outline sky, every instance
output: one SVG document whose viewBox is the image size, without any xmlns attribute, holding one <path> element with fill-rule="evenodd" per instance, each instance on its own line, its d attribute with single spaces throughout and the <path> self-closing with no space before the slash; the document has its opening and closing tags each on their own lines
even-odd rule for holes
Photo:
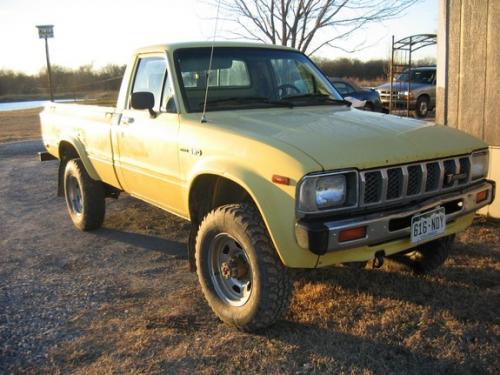
<svg viewBox="0 0 500 375">
<path fill-rule="evenodd" d="M 159 43 L 198 40 L 212 40 L 216 9 L 208 5 L 205 0 L 53 0 L 0 0 L 0 69 L 9 69 L 33 74 L 45 67 L 45 54 L 43 40 L 38 39 L 38 33 L 35 25 L 46 24 L 53 24 L 55 37 L 49 40 L 51 63 L 75 68 L 82 65 L 91 64 L 97 68 L 109 63 L 126 64 L 133 50 L 140 47 Z M 390 54 L 390 43 L 393 33 L 397 39 L 417 33 L 436 33 L 438 16 L 438 0 L 422 0 L 404 13 L 400 18 L 371 25 L 344 42 L 346 48 L 364 42 L 369 47 L 353 53 L 347 53 L 338 49 L 326 48 L 319 51 L 317 55 L 328 58 L 349 57 L 364 60 L 379 58 L 387 58 Z M 231 26 L 227 21 L 219 21 L 217 40 L 224 40 L 227 35 L 223 32 Z M 435 47 L 427 47 L 416 58 L 435 56 Z"/>
</svg>

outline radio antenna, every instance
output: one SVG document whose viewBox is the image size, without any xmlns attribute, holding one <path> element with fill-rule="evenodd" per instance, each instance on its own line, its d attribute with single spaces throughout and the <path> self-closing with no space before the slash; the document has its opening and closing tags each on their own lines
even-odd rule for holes
<svg viewBox="0 0 500 375">
<path fill-rule="evenodd" d="M 213 37 L 212 42 L 210 55 L 208 69 L 206 75 L 206 87 L 203 108 L 203 110 L 201 118 L 201 123 L 205 123 L 207 122 L 206 113 L 206 108 L 208 96 L 209 86 L 210 70 L 211 72 L 213 57 L 215 40 L 217 31 L 217 27 L 219 18 L 220 0 L 218 0 L 217 4 L 216 17 L 215 21 Z"/>
</svg>

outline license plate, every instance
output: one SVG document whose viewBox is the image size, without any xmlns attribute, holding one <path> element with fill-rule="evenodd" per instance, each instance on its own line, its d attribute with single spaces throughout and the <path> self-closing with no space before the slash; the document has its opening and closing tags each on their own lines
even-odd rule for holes
<svg viewBox="0 0 500 375">
<path fill-rule="evenodd" d="M 421 214 L 416 215 L 412 217 L 411 224 L 411 242 L 418 242 L 432 238 L 440 234 L 444 233 L 446 225 L 445 209 L 441 207 L 434 210 Z"/>
</svg>

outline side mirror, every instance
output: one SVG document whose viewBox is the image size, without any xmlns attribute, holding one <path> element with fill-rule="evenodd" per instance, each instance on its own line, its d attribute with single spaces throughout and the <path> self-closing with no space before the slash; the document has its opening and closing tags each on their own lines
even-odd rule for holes
<svg viewBox="0 0 500 375">
<path fill-rule="evenodd" d="M 155 100 L 154 95 L 150 92 L 136 92 L 132 93 L 131 100 L 131 108 L 139 110 L 148 110 L 150 114 L 153 118 L 157 116 L 153 109 L 155 105 Z"/>
<path fill-rule="evenodd" d="M 131 100 L 131 105 L 133 109 L 141 110 L 148 109 L 153 109 L 155 104 L 155 102 L 154 95 L 150 92 L 134 92 L 136 93 L 132 93 Z"/>
</svg>

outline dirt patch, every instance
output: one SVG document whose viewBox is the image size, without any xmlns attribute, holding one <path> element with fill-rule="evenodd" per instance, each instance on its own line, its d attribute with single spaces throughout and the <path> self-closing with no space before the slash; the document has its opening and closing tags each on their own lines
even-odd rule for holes
<svg viewBox="0 0 500 375">
<path fill-rule="evenodd" d="M 42 110 L 42 108 L 35 108 L 37 109 L 32 109 L 8 111 L 0 111 L 0 143 L 11 142 L 19 140 L 33 139 L 37 139 L 41 138 L 40 123 L 39 114 Z"/>
<path fill-rule="evenodd" d="M 397 264 L 387 263 L 381 270 L 367 269 L 357 270 L 339 266 L 321 270 L 295 272 L 295 296 L 288 315 L 282 322 L 258 334 L 241 333 L 221 323 L 213 314 L 203 299 L 195 275 L 188 272 L 185 249 L 189 227 L 187 222 L 126 196 L 108 202 L 104 228 L 90 233 L 78 232 L 70 223 L 63 200 L 55 196 L 57 163 L 37 163 L 33 157 L 34 149 L 12 151 L 12 144 L 0 147 L 0 373 L 63 373 L 86 374 L 116 373 L 187 374 L 239 373 L 300 374 L 340 373 L 351 374 L 496 374 L 500 365 L 500 225 L 480 219 L 458 239 L 451 257 L 442 268 L 429 277 L 415 276 Z"/>
</svg>

